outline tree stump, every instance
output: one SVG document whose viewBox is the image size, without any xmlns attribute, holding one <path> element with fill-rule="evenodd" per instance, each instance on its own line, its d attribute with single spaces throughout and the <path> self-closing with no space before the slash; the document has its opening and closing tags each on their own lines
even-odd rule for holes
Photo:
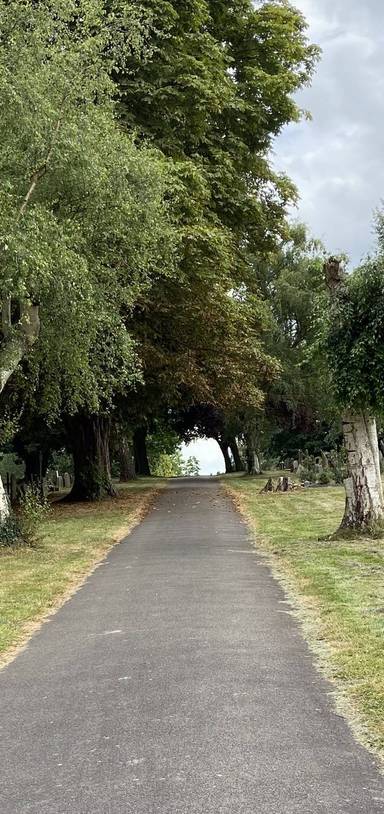
<svg viewBox="0 0 384 814">
<path fill-rule="evenodd" d="M 285 476 L 284 477 L 280 477 L 276 488 L 276 492 L 284 492 L 284 493 L 292 490 L 293 489 L 293 485 L 289 478 Z"/>
<path fill-rule="evenodd" d="M 265 486 L 260 492 L 260 494 L 272 493 L 276 490 L 275 489 L 274 483 L 272 478 L 270 478 Z"/>
</svg>

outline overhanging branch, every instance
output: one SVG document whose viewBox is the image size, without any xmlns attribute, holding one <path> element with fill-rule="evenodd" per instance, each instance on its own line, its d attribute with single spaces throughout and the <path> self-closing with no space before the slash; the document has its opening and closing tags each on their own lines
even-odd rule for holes
<svg viewBox="0 0 384 814">
<path fill-rule="evenodd" d="M 2 309 L 1 329 L 3 336 L 3 340 L 0 346 L 0 393 L 2 392 L 11 376 L 23 358 L 34 344 L 38 338 L 40 330 L 39 306 L 27 301 L 20 302 L 20 320 L 13 326 L 11 322 L 11 304 L 9 298 L 3 302 Z"/>
</svg>

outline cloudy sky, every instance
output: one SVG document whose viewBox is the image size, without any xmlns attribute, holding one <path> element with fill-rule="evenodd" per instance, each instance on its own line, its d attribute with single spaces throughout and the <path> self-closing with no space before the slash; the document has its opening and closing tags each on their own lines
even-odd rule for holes
<svg viewBox="0 0 384 814">
<path fill-rule="evenodd" d="M 293 3 L 304 13 L 308 22 L 310 40 L 322 46 L 323 54 L 311 87 L 304 90 L 299 97 L 300 105 L 311 112 L 312 120 L 287 128 L 275 145 L 274 160 L 276 168 L 284 171 L 296 182 L 300 195 L 300 206 L 293 216 L 307 222 L 313 234 L 323 240 L 328 250 L 333 253 L 347 253 L 354 265 L 374 247 L 373 213 L 384 198 L 384 0 L 297 0 Z M 215 442 L 200 441 L 186 451 L 200 458 L 203 474 L 216 473 L 224 464 Z"/>
<path fill-rule="evenodd" d="M 330 252 L 342 251 L 349 254 L 353 263 L 357 263 L 375 245 L 372 225 L 373 211 L 379 207 L 384 195 L 384 0 L 296 0 L 295 4 L 304 14 L 309 24 L 309 35 L 312 41 L 321 45 L 323 54 L 311 87 L 304 90 L 299 97 L 301 106 L 311 111 L 313 120 L 288 128 L 275 145 L 275 166 L 287 172 L 297 185 L 301 198 L 298 216 L 309 224 L 314 234 L 323 239 Z"/>
</svg>

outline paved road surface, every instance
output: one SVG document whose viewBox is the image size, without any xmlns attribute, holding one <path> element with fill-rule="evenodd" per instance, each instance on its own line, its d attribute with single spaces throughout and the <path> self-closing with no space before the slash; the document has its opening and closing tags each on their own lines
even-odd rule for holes
<svg viewBox="0 0 384 814">
<path fill-rule="evenodd" d="M 259 814 L 376 814 L 384 811 L 384 784 L 370 755 L 355 743 L 344 721 L 333 712 L 328 686 L 316 672 L 294 619 L 287 614 L 282 592 L 252 550 L 244 526 L 214 481 L 175 482 L 158 500 L 154 510 L 123 544 L 115 549 L 77 595 L 33 638 L 27 650 L 0 674 L 0 814 Z"/>
</svg>

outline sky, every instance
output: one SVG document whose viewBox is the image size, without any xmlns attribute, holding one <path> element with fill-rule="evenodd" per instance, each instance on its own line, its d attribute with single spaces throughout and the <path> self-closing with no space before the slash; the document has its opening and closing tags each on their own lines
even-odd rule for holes
<svg viewBox="0 0 384 814">
<path fill-rule="evenodd" d="M 288 127 L 277 141 L 274 150 L 274 162 L 277 169 L 285 171 L 295 182 L 300 194 L 301 202 L 295 216 L 308 223 L 314 236 L 321 238 L 331 253 L 347 253 L 355 266 L 374 246 L 373 213 L 381 204 L 384 192 L 384 0 L 296 0 L 293 4 L 303 12 L 309 24 L 309 39 L 321 46 L 323 53 L 311 86 L 299 94 L 299 105 L 312 113 L 312 120 Z"/>
<path fill-rule="evenodd" d="M 321 46 L 323 53 L 311 86 L 299 93 L 298 100 L 301 107 L 311 112 L 312 120 L 289 126 L 274 144 L 273 161 L 276 169 L 286 172 L 299 189 L 300 201 L 298 209 L 293 211 L 292 216 L 308 224 L 313 235 L 323 240 L 328 252 L 348 254 L 353 267 L 375 246 L 373 223 L 374 211 L 381 206 L 384 195 L 384 0 L 293 0 L 293 4 L 303 12 L 309 25 L 308 35 L 311 41 Z M 223 459 L 215 441 L 202 441 L 187 448 L 186 455 L 196 455 L 200 461 L 203 474 L 215 473 L 223 469 Z"/>
<path fill-rule="evenodd" d="M 216 441 L 212 439 L 199 439 L 192 442 L 187 446 L 183 443 L 182 448 L 182 452 L 184 459 L 194 455 L 199 461 L 200 465 L 200 475 L 214 475 L 225 471 L 224 463 L 222 454 Z"/>
</svg>

